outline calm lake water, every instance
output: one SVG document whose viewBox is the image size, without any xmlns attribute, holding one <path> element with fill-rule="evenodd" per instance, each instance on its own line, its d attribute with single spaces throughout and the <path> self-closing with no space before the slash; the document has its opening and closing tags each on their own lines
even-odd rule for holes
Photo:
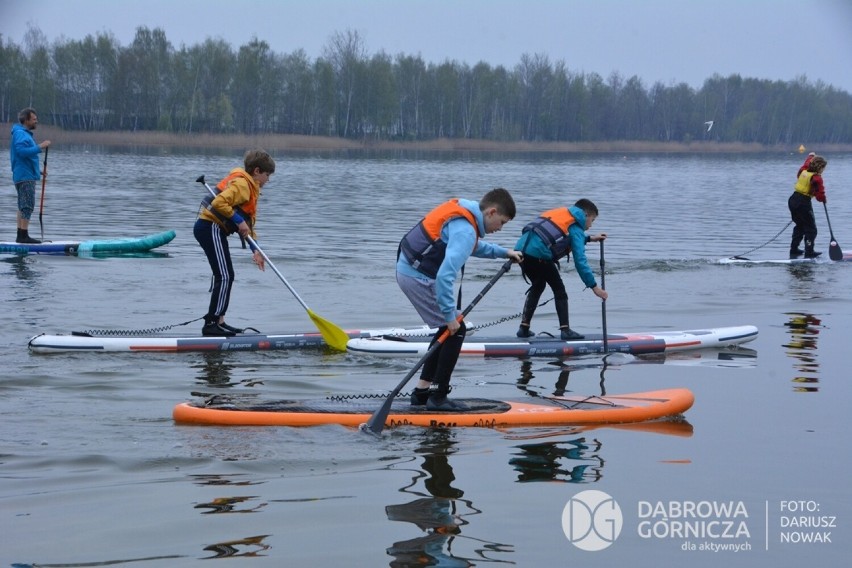
<svg viewBox="0 0 852 568">
<path fill-rule="evenodd" d="M 278 169 L 263 192 L 258 225 L 259 243 L 314 312 L 347 329 L 420 325 L 393 278 L 398 238 L 432 206 L 454 195 L 477 199 L 491 187 L 504 186 L 514 194 L 520 214 L 491 240 L 511 247 L 524 224 L 542 210 L 590 197 L 602 212 L 592 232 L 606 231 L 607 326 L 611 333 L 755 324 L 761 333 L 739 364 L 714 352 L 701 359 L 687 357 L 606 366 L 567 361 L 462 358 L 454 376 L 456 396 L 489 398 L 552 393 L 559 382 L 575 393 L 600 395 L 687 386 L 697 397 L 684 422 L 659 426 L 487 430 L 394 428 L 379 440 L 343 427 L 291 428 L 176 427 L 171 418 L 172 406 L 202 393 L 227 393 L 264 399 L 389 392 L 415 363 L 318 351 L 209 354 L 29 354 L 26 345 L 31 335 L 87 329 L 147 329 L 193 321 L 207 310 L 209 270 L 191 230 L 204 188 L 194 181 L 201 173 L 216 181 L 242 160 L 239 154 L 140 153 L 52 147 L 45 201 L 44 237 L 55 240 L 137 236 L 174 228 L 178 237 L 158 254 L 143 258 L 0 257 L 0 352 L 5 370 L 0 386 L 0 566 L 196 566 L 211 558 L 240 558 L 239 566 L 552 566 L 683 565 L 696 566 L 846 566 L 852 547 L 848 350 L 852 323 L 852 264 L 722 266 L 716 260 L 749 251 L 752 258 L 783 258 L 789 246 L 787 202 L 802 155 L 661 156 L 557 156 L 406 154 L 368 155 L 277 155 Z M 233 243 L 237 277 L 228 322 L 269 332 L 314 330 L 305 312 L 271 270 L 262 274 Z M 841 246 L 852 248 L 852 155 L 829 155 L 825 176 L 833 231 Z M 622 528 L 616 540 L 600 551 L 586 550 L 612 532 L 615 511 L 595 508 L 596 531 L 566 537 L 561 520 L 567 503 L 593 505 L 595 493 L 600 490 L 618 503 Z M 480 325 L 519 313 L 526 285 L 515 268 L 492 289 L 469 318 Z M 570 268 L 563 266 L 574 330 L 596 332 L 602 325 L 601 305 Z M 501 262 L 473 259 L 463 283 L 468 301 L 491 278 Z M 16 204 L 8 167 L 1 168 L 3 239 L 12 237 Z M 552 303 L 539 309 L 532 328 L 552 332 L 558 327 Z M 818 207 L 819 247 L 827 253 L 829 231 L 822 207 Z M 513 333 L 519 320 L 511 318 L 479 333 Z M 587 247 L 596 272 L 601 255 L 597 243 Z M 30 233 L 41 233 L 35 216 Z"/>
</svg>

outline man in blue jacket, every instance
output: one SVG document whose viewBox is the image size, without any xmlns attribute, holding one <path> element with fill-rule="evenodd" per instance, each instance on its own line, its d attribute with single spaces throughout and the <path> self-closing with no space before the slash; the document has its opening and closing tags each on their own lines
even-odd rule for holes
<svg viewBox="0 0 852 568">
<path fill-rule="evenodd" d="M 42 242 L 29 236 L 28 231 L 31 216 L 34 210 L 36 182 L 42 177 L 39 161 L 39 154 L 52 143 L 48 140 L 36 144 L 33 133 L 38 123 L 36 111 L 32 108 L 25 108 L 19 112 L 19 124 L 14 124 L 11 130 L 10 156 L 13 179 L 16 188 L 18 199 L 17 232 L 16 242 L 32 244 Z"/>
</svg>

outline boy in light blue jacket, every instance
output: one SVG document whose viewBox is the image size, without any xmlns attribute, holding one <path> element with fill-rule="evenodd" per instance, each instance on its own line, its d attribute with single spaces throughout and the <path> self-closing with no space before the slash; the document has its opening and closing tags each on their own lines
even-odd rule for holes
<svg viewBox="0 0 852 568">
<path fill-rule="evenodd" d="M 429 410 L 446 411 L 465 411 L 468 407 L 460 402 L 448 399 L 451 376 L 463 344 L 466 330 L 464 322 L 457 321 L 459 307 L 454 300 L 454 283 L 464 264 L 470 256 L 485 258 L 509 258 L 519 263 L 522 257 L 519 252 L 480 240 L 487 234 L 498 231 L 517 214 L 514 202 L 508 191 L 502 188 L 490 190 L 479 202 L 463 199 L 453 199 L 442 204 L 431 211 L 403 237 L 400 243 L 396 271 L 397 282 L 426 324 L 438 328 L 430 347 L 446 329 L 451 334 L 424 364 L 420 379 L 411 398 L 412 406 L 426 406 Z"/>
</svg>

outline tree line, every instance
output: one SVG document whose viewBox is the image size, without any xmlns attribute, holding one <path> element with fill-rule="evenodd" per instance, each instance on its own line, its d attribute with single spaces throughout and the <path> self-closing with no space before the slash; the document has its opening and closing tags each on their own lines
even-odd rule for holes
<svg viewBox="0 0 852 568">
<path fill-rule="evenodd" d="M 665 142 L 715 141 L 780 145 L 852 143 L 852 95 L 821 82 L 810 83 L 804 75 L 789 82 L 713 75 L 697 90 L 684 83 L 665 85 L 658 81 L 648 88 L 639 77 L 572 72 L 564 60 L 552 61 L 546 54 L 522 54 L 513 69 L 481 62 L 471 65 L 457 61 L 425 62 L 419 55 L 368 53 L 363 36 L 352 30 L 331 34 L 319 57 L 311 60 L 302 49 L 286 54 L 274 53 L 267 42 L 256 38 L 235 50 L 222 39 L 207 38 L 203 43 L 175 48 L 160 28 L 138 27 L 131 45 L 121 46 L 111 33 L 103 32 L 79 40 L 62 38 L 49 43 L 40 29 L 30 24 L 20 46 L 0 36 L 0 122 L 16 121 L 19 108 L 36 107 L 41 122 L 76 131 L 162 131 L 191 134 L 220 133 L 316 135 L 369 140 L 426 140 L 445 137 L 502 141 L 587 142 L 622 140 Z"/>
</svg>

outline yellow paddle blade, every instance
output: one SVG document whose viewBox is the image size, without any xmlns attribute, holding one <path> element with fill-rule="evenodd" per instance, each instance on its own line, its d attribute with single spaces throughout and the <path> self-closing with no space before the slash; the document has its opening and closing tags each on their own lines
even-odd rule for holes
<svg viewBox="0 0 852 568">
<path fill-rule="evenodd" d="M 350 339 L 348 334 L 341 328 L 329 321 L 319 316 L 311 310 L 307 309 L 308 314 L 321 333 L 325 342 L 334 349 L 340 351 L 346 351 L 347 342 Z"/>
</svg>

